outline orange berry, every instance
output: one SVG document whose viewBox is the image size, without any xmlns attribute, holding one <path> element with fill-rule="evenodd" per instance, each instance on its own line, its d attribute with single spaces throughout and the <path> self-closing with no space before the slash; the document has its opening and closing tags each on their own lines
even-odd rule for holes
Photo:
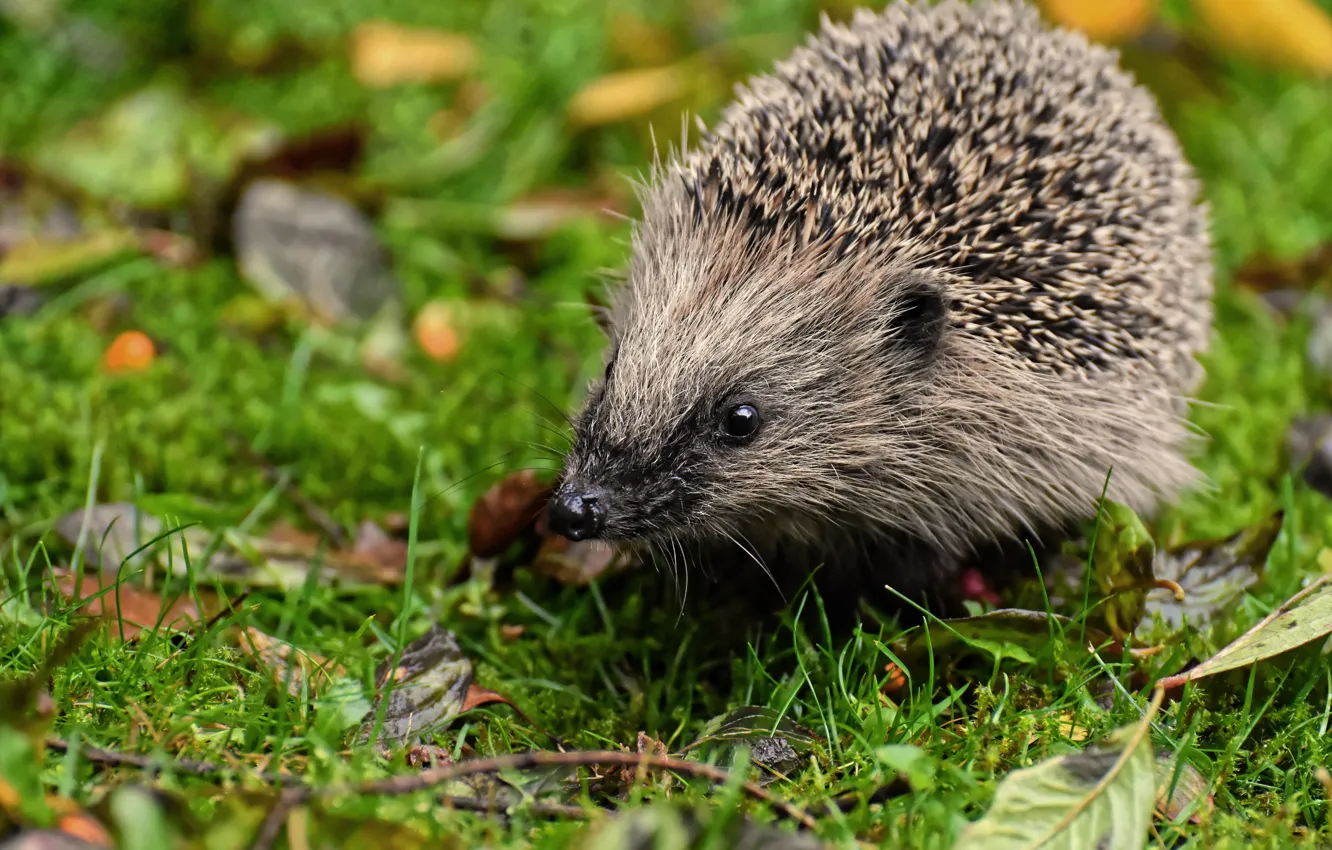
<svg viewBox="0 0 1332 850">
<path fill-rule="evenodd" d="M 115 338 L 104 353 L 104 365 L 107 370 L 114 373 L 135 372 L 144 370 L 151 364 L 156 355 L 155 345 L 145 333 L 136 330 L 123 332 Z"/>
<path fill-rule="evenodd" d="M 461 345 L 458 334 L 452 325 L 447 305 L 441 302 L 431 302 L 423 307 L 417 317 L 414 328 L 415 335 L 418 343 L 428 356 L 437 361 L 448 361 L 455 357 Z"/>
</svg>

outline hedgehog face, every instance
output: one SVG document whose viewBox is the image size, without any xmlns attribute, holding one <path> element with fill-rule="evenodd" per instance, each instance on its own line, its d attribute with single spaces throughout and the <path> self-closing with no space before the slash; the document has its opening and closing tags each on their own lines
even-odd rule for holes
<svg viewBox="0 0 1332 850">
<path fill-rule="evenodd" d="M 572 539 L 601 538 L 616 540 L 739 537 L 758 524 L 797 521 L 800 516 L 827 515 L 829 507 L 853 498 L 856 479 L 891 462 L 895 445 L 877 431 L 882 421 L 905 418 L 938 361 L 948 313 L 942 285 L 922 272 L 864 265 L 841 267 L 816 254 L 793 261 L 753 262 L 733 278 L 718 280 L 715 271 L 681 264 L 633 271 L 627 296 L 616 306 L 608 365 L 576 424 L 574 443 L 548 514 L 552 529 Z M 841 276 L 851 273 L 868 279 L 850 288 Z M 662 280 L 683 266 L 688 279 Z"/>
</svg>

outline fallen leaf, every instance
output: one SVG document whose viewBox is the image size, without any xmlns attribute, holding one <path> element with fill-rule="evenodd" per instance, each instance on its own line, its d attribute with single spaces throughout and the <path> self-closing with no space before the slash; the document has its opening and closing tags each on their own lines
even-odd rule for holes
<svg viewBox="0 0 1332 850">
<path fill-rule="evenodd" d="M 239 114 L 225 114 L 191 99 L 181 86 L 157 83 L 120 100 L 60 138 L 48 139 L 34 147 L 37 167 L 93 197 L 135 209 L 162 210 L 177 208 L 188 199 L 192 182 L 201 177 L 221 181 L 236 170 L 242 160 L 274 147 L 279 135 L 273 127 Z"/>
<path fill-rule="evenodd" d="M 501 694 L 478 686 L 473 683 L 468 688 L 459 713 L 465 712 L 477 707 L 484 705 L 498 703 L 513 706 L 513 702 Z"/>
<path fill-rule="evenodd" d="M 480 57 L 479 51 L 466 36 L 448 31 L 406 28 L 387 21 L 367 21 L 357 26 L 352 35 L 351 54 L 352 73 L 361 84 L 371 88 L 381 88 L 406 83 L 435 83 L 459 80 L 475 69 Z"/>
<path fill-rule="evenodd" d="M 89 814 L 81 811 L 66 813 L 58 819 L 57 828 L 61 833 L 83 841 L 92 846 L 109 848 L 114 846 L 108 833 L 103 825 Z"/>
<path fill-rule="evenodd" d="M 142 250 L 137 236 L 132 230 L 99 230 L 70 239 L 19 242 L 0 258 L 0 281 L 10 285 L 40 286 L 91 273 L 117 261 L 140 254 Z"/>
<path fill-rule="evenodd" d="M 372 520 L 364 520 L 357 527 L 350 559 L 368 566 L 398 573 L 405 571 L 407 562 L 408 542 L 392 537 Z"/>
<path fill-rule="evenodd" d="M 588 540 L 573 542 L 555 535 L 545 537 L 533 563 L 533 569 L 539 574 L 565 585 L 574 586 L 585 586 L 591 582 L 619 572 L 629 566 L 629 556 L 607 542 L 598 540 Z"/>
<path fill-rule="evenodd" d="M 233 238 L 242 275 L 265 297 L 277 304 L 295 298 L 307 305 L 319 320 L 330 323 L 352 320 L 367 321 L 398 298 L 398 283 L 388 267 L 388 257 L 370 221 L 350 203 L 330 193 L 303 188 L 289 183 L 266 178 L 251 182 L 243 192 L 233 217 Z"/>
<path fill-rule="evenodd" d="M 1042 0 L 1041 7 L 1055 24 L 1066 28 L 1080 30 L 1094 40 L 1105 42 L 1118 42 L 1130 40 L 1142 34 L 1155 17 L 1158 5 L 1157 0 Z"/>
<path fill-rule="evenodd" d="M 125 581 L 117 588 L 113 577 L 96 571 L 85 571 L 81 583 L 71 571 L 56 567 L 52 571 L 56 587 L 64 598 L 82 614 L 103 618 L 113 624 L 111 633 L 127 640 L 134 640 L 142 631 L 160 626 L 164 631 L 186 631 L 204 622 L 220 609 L 213 591 L 201 588 L 196 592 L 209 610 L 201 613 L 191 595 L 184 592 L 164 611 L 164 599 L 157 593 Z"/>
<path fill-rule="evenodd" d="M 1312 0 L 1266 0 L 1261 4 L 1248 0 L 1192 0 L 1192 4 L 1209 35 L 1223 49 L 1262 63 L 1321 76 L 1332 74 L 1332 18 Z"/>
<path fill-rule="evenodd" d="M 1144 614 L 1146 597 L 1154 582 L 1153 565 L 1155 553 L 1155 543 L 1147 528 L 1131 509 L 1107 500 L 1103 505 L 1092 554 L 1092 576 L 1106 601 L 1095 610 L 1104 620 L 1112 635 L 1119 639 L 1132 632 Z"/>
<path fill-rule="evenodd" d="M 105 351 L 103 357 L 104 368 L 110 373 L 117 374 L 143 371 L 151 365 L 156 356 L 156 348 L 151 338 L 141 331 L 133 330 L 119 334 Z"/>
<path fill-rule="evenodd" d="M 1264 293 L 1282 290 L 1305 292 L 1315 284 L 1332 276 L 1332 243 L 1322 243 L 1301 257 L 1290 259 L 1280 259 L 1267 254 L 1257 254 L 1246 259 L 1234 273 L 1234 280 L 1255 292 Z"/>
<path fill-rule="evenodd" d="M 1169 821 L 1175 820 L 1196 800 L 1202 797 L 1204 801 L 1203 810 L 1211 810 L 1213 798 L 1209 791 L 1209 783 L 1198 769 L 1186 761 L 1180 762 L 1169 752 L 1157 753 L 1157 793 L 1156 810 L 1159 815 Z M 1197 824 L 1202 821 L 1202 811 L 1195 811 L 1189 819 Z"/>
<path fill-rule="evenodd" d="M 403 648 L 398 665 L 390 671 L 388 660 L 376 670 L 375 679 L 379 692 L 362 728 L 361 739 L 366 741 L 373 732 L 383 704 L 384 717 L 378 740 L 381 745 L 428 743 L 423 736 L 445 725 L 463 711 L 472 682 L 473 670 L 471 661 L 465 657 L 452 634 L 435 624 L 422 636 Z M 386 690 L 390 678 L 393 683 L 391 692 Z M 386 706 L 383 701 L 386 691 L 389 695 Z"/>
<path fill-rule="evenodd" d="M 1161 680 L 1159 686 L 1168 689 L 1215 674 L 1244 667 L 1296 648 L 1332 633 L 1332 574 L 1324 574 L 1283 604 L 1253 627 L 1210 658 L 1189 670 Z"/>
<path fill-rule="evenodd" d="M 506 475 L 494 485 L 474 504 L 470 513 L 468 527 L 469 547 L 472 554 L 479 558 L 490 558 L 501 554 L 523 534 L 534 526 L 550 495 L 551 488 L 541 483 L 530 469 Z"/>
<path fill-rule="evenodd" d="M 955 846 L 959 848 L 984 847 L 990 850 L 1021 848 L 1132 850 L 1146 847 L 1152 811 L 1157 798 L 1156 761 L 1150 739 L 1150 722 L 1159 703 L 1155 702 L 1140 722 L 1118 729 L 1105 744 L 1074 754 L 1059 756 L 1007 775 L 999 784 L 993 803 L 982 819 L 966 826 Z"/>
<path fill-rule="evenodd" d="M 324 657 L 298 649 L 289 643 L 277 639 L 253 627 L 245 627 L 238 630 L 237 642 L 241 649 L 265 667 L 279 687 L 285 686 L 292 697 L 300 697 L 304 688 L 308 685 L 311 696 L 317 694 L 321 688 L 334 678 L 345 675 L 345 670 L 341 666 L 330 662 Z"/>
<path fill-rule="evenodd" d="M 362 524 L 352 551 L 321 550 L 319 538 L 279 523 L 269 537 L 253 537 L 228 530 L 223 536 L 225 543 L 210 559 L 203 561 L 213 535 L 196 525 L 184 529 L 173 525 L 171 534 L 161 539 L 166 523 L 126 502 L 94 506 L 88 515 L 84 554 L 87 563 L 113 573 L 123 565 L 133 573 L 151 563 L 178 576 L 186 575 L 186 546 L 196 575 L 212 576 L 227 583 L 249 587 L 299 588 L 318 565 L 320 585 L 394 585 L 404 580 L 407 544 L 386 537 L 383 532 Z M 56 532 L 76 546 L 86 512 L 77 511 L 56 521 Z M 157 541 L 138 552 L 148 541 Z"/>
<path fill-rule="evenodd" d="M 1283 513 L 1279 511 L 1253 526 L 1246 528 L 1224 539 L 1193 542 L 1156 553 L 1153 570 L 1157 579 L 1175 581 L 1184 592 L 1184 599 L 1179 601 L 1169 589 L 1156 588 L 1147 594 L 1144 617 L 1134 634 L 1152 643 L 1160 643 L 1159 627 L 1177 631 L 1187 621 L 1194 629 L 1208 626 L 1226 613 L 1248 588 L 1256 583 L 1283 525 Z"/>
<path fill-rule="evenodd" d="M 56 522 L 55 530 L 71 544 L 78 545 L 80 531 L 86 526 L 83 557 L 88 564 L 101 567 L 104 571 L 114 571 L 122 566 L 137 569 L 149 562 L 165 567 L 170 563 L 179 574 L 184 572 L 186 551 L 193 558 L 200 558 L 208 547 L 210 534 L 197 526 L 168 528 L 161 519 L 139 510 L 132 503 L 109 503 L 96 505 L 87 511 L 79 510 L 66 515 Z"/>
<path fill-rule="evenodd" d="M 684 97 L 689 91 L 689 76 L 682 64 L 652 68 L 628 70 L 612 73 L 592 81 L 574 96 L 567 108 L 569 119 L 576 127 L 591 127 L 625 122 L 648 114 Z"/>
<path fill-rule="evenodd" d="M 758 706 L 741 706 L 711 719 L 695 741 L 683 749 L 682 753 L 711 742 L 726 741 L 748 741 L 782 737 L 795 749 L 802 753 L 809 753 L 817 748 L 820 738 L 811 731 L 795 723 L 775 710 Z"/>
</svg>

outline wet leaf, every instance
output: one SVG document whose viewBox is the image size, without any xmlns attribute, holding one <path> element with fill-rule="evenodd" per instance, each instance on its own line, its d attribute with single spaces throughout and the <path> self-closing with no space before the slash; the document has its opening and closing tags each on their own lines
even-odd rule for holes
<svg viewBox="0 0 1332 850">
<path fill-rule="evenodd" d="M 1011 773 L 1000 782 L 992 805 L 983 818 L 963 830 L 956 848 L 984 847 L 988 850 L 1023 848 L 1128 850 L 1146 847 L 1151 816 L 1157 796 L 1156 761 L 1150 741 L 1151 710 L 1139 723 L 1118 729 L 1104 745 L 1091 747 L 1080 753 L 1060 756 Z"/>
<path fill-rule="evenodd" d="M 1118 42 L 1130 40 L 1142 34 L 1155 18 L 1158 5 L 1157 0 L 1042 0 L 1041 7 L 1052 22 L 1066 28 L 1080 30 L 1094 40 L 1105 42 Z"/>
<path fill-rule="evenodd" d="M 94 197 L 140 209 L 169 209 L 186 201 L 194 173 L 221 180 L 234 171 L 245 157 L 270 149 L 279 138 L 272 128 L 238 116 L 224 115 L 203 109 L 174 86 L 148 87 L 112 105 L 98 119 L 76 128 L 63 138 L 49 140 L 36 147 L 35 165 Z"/>
<path fill-rule="evenodd" d="M 1210 658 L 1192 669 L 1160 681 L 1160 687 L 1171 688 L 1212 675 L 1244 667 L 1296 648 L 1332 633 L 1332 574 L 1324 574 L 1279 607 L 1252 628 Z"/>
<path fill-rule="evenodd" d="M 1193 823 L 1202 822 L 1202 811 L 1211 809 L 1213 797 L 1209 792 L 1209 783 L 1198 769 L 1186 761 L 1180 762 L 1170 752 L 1157 753 L 1157 793 L 1156 810 L 1159 815 L 1167 820 L 1173 821 L 1189 808 L 1195 800 L 1202 798 L 1204 802 L 1201 808 L 1194 811 L 1190 818 Z"/>
<path fill-rule="evenodd" d="M 369 739 L 380 712 L 385 688 L 391 677 L 393 682 L 378 739 L 382 745 L 400 745 L 424 742 L 423 736 L 444 726 L 463 711 L 472 682 L 473 667 L 458 645 L 453 635 L 436 624 L 423 635 L 403 649 L 398 666 L 390 672 L 387 661 L 376 670 L 376 682 L 380 692 L 362 728 L 362 739 Z"/>
<path fill-rule="evenodd" d="M 1205 627 L 1227 612 L 1249 587 L 1256 583 L 1283 525 L 1283 512 L 1277 512 L 1259 523 L 1224 539 L 1193 542 L 1156 553 L 1153 571 L 1158 579 L 1176 582 L 1185 594 L 1181 602 L 1170 589 L 1160 588 L 1149 591 L 1146 599 L 1145 616 L 1136 633 L 1143 637 L 1163 626 L 1174 632 L 1187 622 L 1193 628 Z"/>
<path fill-rule="evenodd" d="M 168 526 L 159 518 L 138 510 L 132 503 L 109 503 L 94 506 L 86 512 L 82 510 L 68 514 L 56 522 L 55 530 L 71 544 L 78 546 L 80 531 L 86 527 L 83 556 L 86 563 L 113 572 L 124 564 L 127 570 L 136 570 L 150 562 L 164 568 L 170 564 L 183 575 L 186 550 L 192 558 L 201 557 L 209 545 L 210 534 L 197 526 L 182 528 L 178 525 Z M 169 529 L 171 534 L 162 537 Z"/>
<path fill-rule="evenodd" d="M 598 540 L 589 540 L 574 542 L 555 535 L 548 535 L 543 541 L 532 567 L 539 574 L 568 586 L 585 586 L 590 583 L 621 571 L 629 566 L 630 560 L 627 554 L 616 550 L 612 544 Z"/>
<path fill-rule="evenodd" d="M 1085 645 L 1102 646 L 1110 639 L 1105 633 L 1093 627 L 1085 627 L 1065 616 L 1038 611 L 1011 608 L 996 610 L 972 617 L 928 621 L 928 642 L 923 628 L 917 627 L 903 640 L 899 641 L 899 656 L 909 663 L 924 657 L 930 648 L 942 655 L 957 654 L 959 646 L 971 648 L 999 658 L 1011 658 L 1028 663 L 1035 661 L 1035 654 L 1051 646 L 1051 633 L 1073 639 L 1067 642 L 1069 649 L 1076 649 L 1075 639 L 1085 633 Z"/>
<path fill-rule="evenodd" d="M 707 743 L 722 741 L 747 741 L 764 740 L 776 737 L 784 738 L 794 750 L 803 753 L 813 752 L 821 740 L 817 735 L 770 708 L 755 706 L 741 706 L 711 719 L 698 738 L 681 752 L 686 752 Z"/>
<path fill-rule="evenodd" d="M 1323 243 L 1301 257 L 1290 259 L 1280 259 L 1267 254 L 1257 254 L 1246 259 L 1234 273 L 1234 279 L 1249 289 L 1262 293 L 1284 290 L 1306 291 L 1315 284 L 1332 276 L 1332 243 Z"/>
<path fill-rule="evenodd" d="M 490 558 L 501 554 L 523 534 L 534 526 L 550 495 L 551 488 L 538 480 L 534 472 L 525 470 L 506 476 L 494 485 L 474 504 L 469 517 L 468 533 L 470 553 L 479 558 Z"/>
<path fill-rule="evenodd" d="M 1154 583 L 1153 564 L 1155 549 L 1153 538 L 1143 523 L 1131 509 L 1107 500 L 1103 505 L 1092 558 L 1093 577 L 1099 590 L 1107 601 L 1096 609 L 1104 619 L 1112 635 L 1121 638 L 1132 631 L 1144 614 L 1147 593 Z"/>
<path fill-rule="evenodd" d="M 1192 4 L 1209 35 L 1221 49 L 1264 64 L 1308 73 L 1322 77 L 1332 74 L 1332 18 L 1312 0 L 1266 0 L 1262 3 L 1254 3 L 1249 0 L 1192 0 Z"/>
<path fill-rule="evenodd" d="M 190 594 L 182 592 L 168 607 L 160 594 L 123 580 L 117 589 L 113 575 L 90 570 L 85 572 L 81 579 L 68 570 L 58 568 L 53 570 L 54 584 L 64 598 L 83 615 L 99 617 L 111 623 L 110 633 L 127 641 L 135 639 L 144 630 L 159 627 L 165 631 L 189 631 L 222 609 L 213 592 L 202 588 L 197 591 L 206 609 L 202 614 Z"/>
<path fill-rule="evenodd" d="M 330 662 L 322 656 L 299 649 L 286 642 L 273 637 L 253 627 L 238 629 L 237 642 L 241 649 L 266 668 L 270 673 L 276 685 L 285 686 L 292 697 L 300 697 L 304 688 L 308 686 L 310 695 L 316 695 L 334 678 L 345 675 L 345 670 L 341 666 Z"/>
<path fill-rule="evenodd" d="M 302 302 L 323 322 L 334 323 L 349 320 L 368 320 L 398 298 L 398 283 L 388 267 L 388 257 L 368 219 L 350 203 L 334 195 L 275 180 L 263 179 L 250 183 L 242 195 L 233 218 L 233 235 L 240 272 L 263 296 L 278 304 L 293 298 Z"/>
<path fill-rule="evenodd" d="M 40 286 L 91 273 L 115 262 L 142 253 L 139 237 L 131 230 L 99 230 L 70 239 L 19 242 L 0 258 L 0 282 L 12 285 Z"/>
<path fill-rule="evenodd" d="M 387 21 L 367 21 L 357 26 L 352 36 L 351 53 L 352 73 L 361 84 L 375 89 L 406 83 L 434 83 L 456 81 L 470 73 L 477 66 L 480 56 L 479 51 L 466 36 L 448 31 L 406 28 Z"/>
<path fill-rule="evenodd" d="M 644 116 L 685 97 L 691 86 L 690 75 L 683 63 L 661 67 L 629 70 L 612 73 L 593 81 L 577 93 L 568 105 L 568 118 L 576 127 L 588 127 L 620 123 Z"/>
<path fill-rule="evenodd" d="M 371 523 L 362 524 L 351 551 L 321 550 L 319 538 L 279 524 L 269 537 L 253 537 L 228 531 L 223 534 L 224 545 L 205 562 L 204 558 L 213 535 L 196 525 L 185 528 L 173 524 L 169 535 L 159 540 L 167 526 L 162 520 L 125 502 L 94 506 L 90 512 L 84 550 L 87 563 L 115 573 L 124 562 L 126 576 L 152 564 L 179 576 L 186 575 L 186 546 L 195 574 L 217 578 L 227 583 L 249 587 L 300 588 L 311 570 L 319 568 L 319 583 L 325 585 L 395 585 L 405 577 L 406 543 L 390 538 Z M 85 512 L 79 511 L 61 518 L 56 524 L 57 533 L 76 546 Z"/>
</svg>

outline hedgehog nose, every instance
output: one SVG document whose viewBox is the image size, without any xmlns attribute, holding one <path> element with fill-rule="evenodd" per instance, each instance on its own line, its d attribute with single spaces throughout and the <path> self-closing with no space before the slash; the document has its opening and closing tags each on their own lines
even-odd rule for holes
<svg viewBox="0 0 1332 850">
<path fill-rule="evenodd" d="M 551 530 L 573 541 L 595 538 L 604 531 L 605 519 L 604 508 L 595 492 L 590 492 L 566 485 L 558 490 L 551 499 L 548 510 L 548 519 Z"/>
</svg>

